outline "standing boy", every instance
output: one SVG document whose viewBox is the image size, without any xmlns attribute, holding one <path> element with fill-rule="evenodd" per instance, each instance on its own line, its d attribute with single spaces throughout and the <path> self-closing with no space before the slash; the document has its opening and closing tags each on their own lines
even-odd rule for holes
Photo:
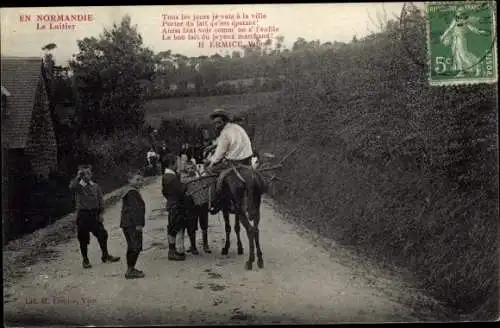
<svg viewBox="0 0 500 328">
<path fill-rule="evenodd" d="M 208 245 L 208 235 L 207 231 L 208 227 L 208 203 L 200 205 L 195 205 L 194 202 L 189 202 L 189 217 L 186 226 L 191 246 L 188 252 L 190 252 L 194 255 L 198 255 L 199 253 L 196 247 L 196 232 L 198 228 L 198 221 L 202 230 L 203 244 L 203 248 L 206 253 L 212 253 Z M 200 177 L 200 174 L 196 171 L 196 167 L 192 164 L 187 166 L 185 174 L 181 175 L 182 177 L 181 181 L 187 182 L 191 181 Z"/>
<path fill-rule="evenodd" d="M 176 249 L 176 237 L 177 235 L 185 225 L 186 217 L 187 217 L 186 186 L 181 182 L 179 174 L 176 172 L 177 168 L 177 157 L 173 154 L 169 154 L 165 156 L 165 165 L 166 167 L 163 173 L 162 186 L 162 193 L 167 200 L 168 222 L 167 230 L 169 247 L 168 258 L 169 260 L 180 261 L 185 260 L 185 254 L 178 253 Z"/>
<path fill-rule="evenodd" d="M 176 248 L 178 252 L 181 256 L 185 256 L 184 238 L 186 229 L 189 235 L 191 246 L 189 251 L 196 255 L 198 253 L 196 249 L 196 245 L 192 238 L 190 233 L 191 231 L 192 222 L 194 219 L 192 211 L 193 211 L 194 205 L 189 196 L 185 195 L 185 214 L 184 223 L 182 227 L 177 235 L 176 240 Z M 184 166 L 184 170 L 179 171 L 180 181 L 185 185 L 192 179 L 196 177 L 196 169 L 191 161 L 187 161 Z"/>
<path fill-rule="evenodd" d="M 124 233 L 127 244 L 127 252 L 126 256 L 127 260 L 127 271 L 125 275 L 126 279 L 143 278 L 145 273 L 135 268 L 136 263 L 143 246 L 143 228 L 145 224 L 145 203 L 138 189 L 143 185 L 143 177 L 141 173 L 137 172 L 135 173 L 129 173 L 128 177 L 129 185 L 128 189 L 126 190 L 122 199 L 122 206 L 120 227 L 121 227 Z"/>
<path fill-rule="evenodd" d="M 199 253 L 196 246 L 196 233 L 199 219 L 203 231 L 204 251 L 207 253 L 211 253 L 208 244 L 207 230 L 208 224 L 208 203 L 204 205 L 200 206 L 195 205 L 191 197 L 185 194 L 184 201 L 184 220 L 179 232 L 176 234 L 176 248 L 177 252 L 181 257 L 185 256 L 184 238 L 186 230 L 188 234 L 190 242 L 190 249 L 187 251 L 197 256 Z M 181 183 L 185 184 L 199 177 L 200 175 L 197 171 L 196 163 L 193 156 L 192 161 L 185 162 L 182 171 L 177 168 Z M 206 211 L 206 217 L 203 215 Z"/>
<path fill-rule="evenodd" d="M 69 186 L 70 190 L 74 191 L 76 195 L 77 223 L 77 234 L 83 259 L 83 267 L 86 269 L 92 267 L 88 258 L 88 246 L 90 242 L 90 233 L 92 233 L 98 240 L 102 253 L 102 263 L 115 262 L 120 261 L 120 257 L 115 257 L 109 254 L 107 246 L 108 234 L 103 225 L 103 212 L 104 208 L 103 195 L 100 186 L 91 180 L 92 174 L 92 167 L 89 165 L 79 165 L 77 176 L 71 181 Z"/>
</svg>

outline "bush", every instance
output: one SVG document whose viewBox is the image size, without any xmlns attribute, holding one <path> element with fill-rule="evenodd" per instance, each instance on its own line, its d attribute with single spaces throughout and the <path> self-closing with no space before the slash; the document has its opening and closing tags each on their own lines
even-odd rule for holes
<svg viewBox="0 0 500 328">
<path fill-rule="evenodd" d="M 101 186 L 106 193 L 122 186 L 127 183 L 126 173 L 136 169 L 144 169 L 146 161 L 146 154 L 151 146 L 150 142 L 146 133 L 131 131 L 120 131 L 108 136 L 97 135 L 91 138 L 84 147 L 86 160 L 83 162 L 88 162 L 93 165 L 94 178 Z"/>
<path fill-rule="evenodd" d="M 205 128 L 210 132 L 210 126 L 200 124 L 192 123 L 182 119 L 169 119 L 171 120 L 164 119 L 161 124 L 158 130 L 158 134 L 161 140 L 165 141 L 167 148 L 176 153 L 180 151 L 182 144 L 186 143 L 195 144 L 201 144 L 203 140 L 202 130 Z"/>
<path fill-rule="evenodd" d="M 256 107 L 257 147 L 281 154 L 294 145 L 302 143 L 302 155 L 289 159 L 281 177 L 289 182 L 285 185 L 276 185 L 273 193 L 276 198 L 297 211 L 306 223 L 346 244 L 354 245 L 379 260 L 405 267 L 417 274 L 423 287 L 438 299 L 452 306 L 457 312 L 479 316 L 484 319 L 498 312 L 498 251 L 495 246 L 498 234 L 498 196 L 496 90 L 494 86 L 484 85 L 431 88 L 427 81 L 427 68 L 418 63 L 425 63 L 425 40 L 423 20 L 419 17 L 421 24 L 415 26 L 412 32 L 415 49 L 410 49 L 401 41 L 400 32 L 394 25 L 386 31 L 332 51 L 312 51 L 290 59 L 285 87 L 287 94 L 274 105 Z"/>
<path fill-rule="evenodd" d="M 23 235 L 44 227 L 70 212 L 73 207 L 72 200 L 72 196 L 69 192 L 68 187 L 69 179 L 66 178 L 62 172 L 58 171 L 51 172 L 49 179 L 40 178 L 28 171 L 17 177 L 17 182 L 13 180 L 8 191 L 9 204 L 3 219 L 4 237 L 4 244 L 9 241 Z"/>
</svg>

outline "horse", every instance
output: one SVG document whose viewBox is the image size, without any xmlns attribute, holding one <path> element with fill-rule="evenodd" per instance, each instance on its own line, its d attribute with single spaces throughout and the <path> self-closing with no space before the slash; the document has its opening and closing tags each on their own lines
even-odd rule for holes
<svg viewBox="0 0 500 328">
<path fill-rule="evenodd" d="M 261 198 L 266 189 L 264 180 L 255 169 L 259 166 L 259 155 L 255 154 L 251 166 L 237 165 L 230 172 L 225 175 L 222 185 L 221 202 L 220 207 L 223 214 L 226 235 L 225 242 L 221 252 L 222 255 L 227 255 L 231 244 L 230 239 L 231 229 L 230 218 L 230 214 L 234 214 L 235 218 L 234 230 L 237 238 L 237 254 L 241 256 L 244 252 L 240 234 L 241 229 L 239 225 L 243 225 L 247 233 L 249 244 L 249 257 L 245 265 L 246 269 L 251 270 L 255 259 L 255 249 L 257 249 L 257 264 L 259 268 L 263 268 L 264 264 L 260 242 L 260 236 L 258 227 L 260 220 L 260 210 Z M 202 158 L 208 158 L 213 150 L 203 153 Z"/>
<path fill-rule="evenodd" d="M 224 223 L 225 229 L 226 234 L 225 243 L 221 251 L 221 255 L 227 255 L 231 244 L 230 242 L 231 226 L 230 218 L 230 214 L 235 214 L 233 210 L 232 212 L 229 207 L 226 203 L 223 203 L 221 207 L 221 211 L 224 219 Z M 239 216 L 235 215 L 234 230 L 236 234 L 237 240 L 237 251 L 238 255 L 242 255 L 244 252 L 240 234 L 241 229 Z M 209 212 L 209 202 L 196 206 L 200 211 L 204 211 Z M 202 164 L 197 167 L 202 168 L 199 173 L 204 172 L 204 165 Z M 203 238 L 208 238 L 207 236 Z"/>
<path fill-rule="evenodd" d="M 230 221 L 230 214 L 235 214 L 233 210 L 231 212 L 227 203 L 223 203 L 221 211 L 223 215 L 224 220 L 226 237 L 225 240 L 225 244 L 222 250 L 221 255 L 227 255 L 231 244 L 230 239 L 231 228 Z M 240 217 L 237 215 L 235 215 L 234 228 L 235 233 L 237 238 L 237 254 L 241 256 L 244 252 L 243 246 L 241 240 L 240 233 L 241 229 L 240 224 Z M 252 166 L 255 170 L 259 165 L 260 157 L 257 153 L 252 159 Z"/>
<path fill-rule="evenodd" d="M 263 193 L 267 190 L 265 182 L 258 172 L 250 166 L 239 165 L 235 164 L 225 176 L 221 188 L 221 207 L 224 215 L 226 235 L 226 242 L 221 254 L 227 254 L 230 244 L 230 232 L 229 213 L 235 214 L 235 230 L 238 240 L 238 254 L 243 254 L 243 249 L 239 233 L 239 224 L 243 225 L 247 233 L 249 244 L 249 256 L 245 264 L 246 270 L 252 270 L 253 263 L 255 262 L 255 251 L 257 256 L 257 264 L 260 269 L 264 267 L 263 255 L 260 243 L 260 233 L 259 229 L 260 217 L 260 207 Z"/>
</svg>

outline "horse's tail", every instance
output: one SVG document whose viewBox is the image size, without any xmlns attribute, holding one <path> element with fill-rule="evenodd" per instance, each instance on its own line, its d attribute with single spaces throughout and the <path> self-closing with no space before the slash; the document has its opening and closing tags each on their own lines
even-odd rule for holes
<svg viewBox="0 0 500 328">
<path fill-rule="evenodd" d="M 261 172 L 258 171 L 254 169 L 252 173 L 252 178 L 254 186 L 257 189 L 256 192 L 263 194 L 268 192 L 269 186 Z"/>
</svg>

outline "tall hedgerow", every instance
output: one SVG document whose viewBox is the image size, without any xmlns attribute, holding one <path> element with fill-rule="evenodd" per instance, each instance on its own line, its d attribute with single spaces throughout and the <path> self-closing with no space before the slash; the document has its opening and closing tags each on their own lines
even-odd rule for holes
<svg viewBox="0 0 500 328">
<path fill-rule="evenodd" d="M 258 147 L 281 154 L 294 145 L 302 144 L 301 151 L 289 161 L 282 174 L 287 183 L 277 184 L 273 189 L 274 196 L 294 209 L 305 222 L 342 242 L 352 245 L 379 260 L 404 267 L 415 273 L 424 289 L 459 313 L 489 319 L 498 312 L 498 229 L 497 92 L 494 85 L 430 87 L 427 79 L 425 29 L 425 20 L 417 11 L 411 18 L 416 24 L 408 25 L 391 22 L 384 31 L 332 51 L 320 49 L 291 57 L 287 65 L 285 95 L 274 105 L 258 107 L 255 125 Z"/>
</svg>

